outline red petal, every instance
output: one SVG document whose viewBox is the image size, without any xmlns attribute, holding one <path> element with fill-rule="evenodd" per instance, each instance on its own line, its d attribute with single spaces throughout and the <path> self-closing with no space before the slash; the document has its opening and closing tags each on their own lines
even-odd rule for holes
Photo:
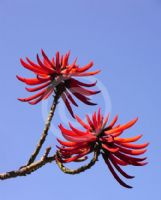
<svg viewBox="0 0 161 200">
<path fill-rule="evenodd" d="M 69 121 L 69 125 L 73 132 L 77 134 L 77 135 L 84 136 L 90 134 L 87 132 L 81 131 L 73 127 L 71 123 Z"/>
<path fill-rule="evenodd" d="M 90 63 L 80 68 L 79 67 L 77 71 L 81 73 L 86 71 L 92 67 L 94 63 L 92 62 L 90 62 Z"/>
<path fill-rule="evenodd" d="M 41 96 L 35 100 L 29 101 L 28 103 L 32 105 L 34 105 L 40 102 L 43 98 L 43 96 Z"/>
<path fill-rule="evenodd" d="M 87 89 L 80 87 L 82 86 L 71 84 L 71 86 L 72 90 L 83 95 L 87 95 L 88 96 L 97 94 L 101 92 L 102 91 L 97 91 L 87 90 Z"/>
<path fill-rule="evenodd" d="M 67 74 L 75 67 L 77 60 L 77 58 L 76 58 L 71 65 L 65 67 L 68 69 L 64 70 L 64 72 L 62 73 Z"/>
<path fill-rule="evenodd" d="M 82 137 L 78 136 L 80 137 L 76 136 L 78 137 L 74 136 L 75 137 L 65 135 L 64 133 L 63 135 L 65 139 L 70 141 L 73 142 L 80 142 L 78 143 L 83 142 L 95 142 L 96 138 L 93 136 L 94 137 L 90 137 L 88 136 L 89 137 L 86 136 Z"/>
<path fill-rule="evenodd" d="M 76 115 L 75 116 L 76 119 L 85 129 L 90 130 L 91 129 L 90 126 L 89 126 L 84 122 Z"/>
<path fill-rule="evenodd" d="M 20 61 L 23 67 L 32 71 L 37 74 L 46 74 L 46 71 L 42 70 L 39 68 L 37 68 L 26 63 L 26 61 L 25 63 L 23 59 L 20 59 Z"/>
<path fill-rule="evenodd" d="M 99 125 L 101 122 L 101 109 L 99 108 L 97 116 L 97 121 Z"/>
<path fill-rule="evenodd" d="M 69 130 L 64 128 L 61 123 L 59 126 L 59 127 L 62 133 L 69 136 L 77 136 L 77 134 L 72 131 Z"/>
<path fill-rule="evenodd" d="M 69 102 L 66 97 L 64 93 L 63 92 L 61 96 L 68 110 L 72 116 L 74 118 L 75 118 L 74 114 Z"/>
<path fill-rule="evenodd" d="M 44 49 L 41 49 L 42 55 L 51 68 L 53 72 L 56 70 L 53 70 L 54 66 L 53 64 L 43 50 Z"/>
<path fill-rule="evenodd" d="M 116 138 L 118 137 L 114 138 L 115 141 L 121 143 L 125 143 L 134 142 L 138 140 L 143 136 L 141 135 L 139 135 L 134 137 L 128 138 Z"/>
<path fill-rule="evenodd" d="M 149 144 L 150 143 L 138 144 L 124 143 L 120 144 L 125 147 L 131 148 L 134 149 L 141 149 L 147 147 Z"/>
<path fill-rule="evenodd" d="M 62 63 L 62 67 L 64 68 L 68 65 L 68 61 L 70 53 L 67 53 L 64 57 Z"/>
<path fill-rule="evenodd" d="M 114 126 L 118 119 L 118 115 L 116 115 L 110 124 L 109 123 L 108 129 L 112 128 Z"/>
<path fill-rule="evenodd" d="M 96 112 L 94 112 L 93 116 L 92 114 L 93 125 L 94 123 L 94 128 L 97 129 L 97 125 L 98 125 L 96 116 Z"/>
<path fill-rule="evenodd" d="M 23 102 L 31 101 L 32 100 L 38 98 L 38 97 L 43 95 L 46 91 L 47 90 L 45 87 L 45 89 L 34 95 L 27 98 L 19 98 L 18 100 L 22 101 Z"/>
<path fill-rule="evenodd" d="M 100 73 L 101 70 L 95 70 L 97 71 L 83 73 L 73 74 L 75 76 L 80 76 L 80 77 L 84 76 L 88 76 L 95 75 L 99 73 Z"/>
<path fill-rule="evenodd" d="M 54 89 L 52 85 L 51 87 L 49 87 L 47 92 L 46 93 L 45 95 L 44 93 L 43 100 L 44 100 L 48 98 L 54 91 Z"/>
<path fill-rule="evenodd" d="M 26 90 L 30 92 L 34 92 L 44 88 L 48 86 L 51 82 L 46 82 L 48 83 L 45 83 L 37 87 L 31 88 L 26 88 Z"/>
<path fill-rule="evenodd" d="M 16 75 L 17 79 L 29 85 L 34 85 L 41 84 L 45 82 L 46 82 L 46 80 L 42 81 L 41 79 L 41 81 L 36 78 L 34 78 L 30 79 L 21 77 L 17 75 L 17 77 Z"/>
<path fill-rule="evenodd" d="M 105 127 L 108 121 L 109 117 L 110 114 L 108 114 L 104 120 L 103 123 L 103 129 Z"/>
<path fill-rule="evenodd" d="M 107 157 L 106 158 L 105 154 L 102 154 L 103 158 L 109 169 L 114 177 L 118 182 L 118 183 L 124 187 L 128 188 L 132 188 L 132 187 L 123 182 L 120 178 L 116 173 L 111 164 Z"/>
<path fill-rule="evenodd" d="M 69 89 L 75 97 L 77 97 L 79 100 L 88 105 L 98 105 L 87 100 L 90 99 L 82 95 L 81 94 L 74 91 L 70 88 Z"/>
<path fill-rule="evenodd" d="M 67 97 L 71 102 L 72 104 L 78 107 L 78 105 L 70 94 L 66 89 L 65 92 L 65 93 Z"/>
<path fill-rule="evenodd" d="M 90 152 L 90 149 L 87 149 L 84 153 L 80 154 L 77 155 L 70 158 L 64 159 L 63 162 L 65 163 L 75 161 L 82 157 L 86 155 Z"/>
<path fill-rule="evenodd" d="M 91 128 L 94 129 L 94 125 L 91 120 L 89 116 L 87 115 L 86 114 L 86 118 Z"/>
<path fill-rule="evenodd" d="M 128 163 L 118 158 L 111 154 L 110 153 L 110 157 L 112 157 L 113 161 L 114 159 L 116 163 L 122 166 L 127 166 L 128 164 Z"/>
<path fill-rule="evenodd" d="M 138 164 L 146 159 L 146 157 L 142 158 L 138 158 L 130 156 L 127 155 L 120 152 L 116 152 L 115 155 L 119 158 L 126 162 L 130 165 L 132 165 L 136 166 L 134 165 L 138 166 Z"/>
<path fill-rule="evenodd" d="M 62 145 L 68 147 L 78 146 L 79 144 L 80 143 L 74 142 L 69 142 L 63 141 L 57 138 L 57 141 Z M 81 142 L 81 144 L 82 144 L 82 143 Z"/>
<path fill-rule="evenodd" d="M 138 150 L 134 150 L 128 149 L 117 145 L 115 146 L 119 148 L 121 152 L 131 155 L 139 155 L 144 154 L 147 150 L 146 149 Z"/>
<path fill-rule="evenodd" d="M 138 118 L 134 118 L 136 119 L 132 120 L 129 122 L 125 124 L 120 126 L 121 127 L 110 129 L 112 130 L 106 131 L 108 134 L 116 133 L 117 132 L 124 131 L 124 130 L 129 128 L 135 124 L 137 122 Z"/>
<path fill-rule="evenodd" d="M 59 52 L 56 52 L 56 69 L 59 70 L 60 68 L 60 56 Z"/>
<path fill-rule="evenodd" d="M 117 153 L 115 152 L 119 151 L 119 148 L 111 147 L 110 147 L 106 144 L 102 144 L 102 148 L 103 148 L 109 152 L 113 153 Z"/>
<path fill-rule="evenodd" d="M 122 170 L 117 163 L 113 158 L 113 156 L 112 158 L 110 154 L 109 156 L 109 160 L 110 159 L 113 165 L 121 174 L 122 175 L 126 178 L 131 179 L 135 177 L 133 176 L 131 176 L 126 173 L 124 173 L 126 172 Z"/>
<path fill-rule="evenodd" d="M 53 69 L 49 68 L 41 62 L 41 61 L 38 54 L 37 55 L 37 60 L 39 64 L 46 73 L 47 74 L 53 75 L 55 72 Z"/>
<path fill-rule="evenodd" d="M 96 85 L 97 81 L 96 81 L 93 83 L 88 84 L 86 83 L 81 82 L 75 79 L 71 78 L 71 83 L 72 83 L 83 86 L 88 87 L 92 87 Z"/>
</svg>

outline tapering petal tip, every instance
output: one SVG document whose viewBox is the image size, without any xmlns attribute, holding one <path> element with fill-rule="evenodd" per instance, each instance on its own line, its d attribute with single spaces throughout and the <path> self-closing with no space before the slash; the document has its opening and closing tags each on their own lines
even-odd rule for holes
<svg viewBox="0 0 161 200">
<path fill-rule="evenodd" d="M 25 80 L 23 79 L 25 78 L 19 77 L 21 76 L 16 75 L 16 78 L 21 81 Z"/>
<path fill-rule="evenodd" d="M 26 102 L 25 99 L 26 98 L 18 98 L 16 99 L 22 102 Z"/>
</svg>

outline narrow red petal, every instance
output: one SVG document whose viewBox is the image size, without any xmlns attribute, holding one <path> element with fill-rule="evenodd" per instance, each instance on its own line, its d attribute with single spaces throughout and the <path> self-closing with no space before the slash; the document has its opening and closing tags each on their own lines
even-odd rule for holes
<svg viewBox="0 0 161 200">
<path fill-rule="evenodd" d="M 97 81 L 93 82 L 95 83 L 89 83 L 91 84 L 84 83 L 73 78 L 71 78 L 71 83 L 72 83 L 83 86 L 88 87 L 92 87 L 96 85 Z"/>
<path fill-rule="evenodd" d="M 96 112 L 94 112 L 93 116 L 92 114 L 92 118 L 93 124 L 95 129 L 97 129 L 97 125 L 98 125 L 97 121 Z"/>
<path fill-rule="evenodd" d="M 63 162 L 66 163 L 75 161 L 82 157 L 86 155 L 90 152 L 90 149 L 87 149 L 84 153 L 80 154 L 77 155 L 70 158 L 64 159 Z"/>
<path fill-rule="evenodd" d="M 48 86 L 51 82 L 46 82 L 48 83 L 45 83 L 37 87 L 31 88 L 26 88 L 26 90 L 30 92 L 34 92 L 44 88 Z"/>
<path fill-rule="evenodd" d="M 32 71 L 37 74 L 46 74 L 46 72 L 45 71 L 40 69 L 41 68 L 37 68 L 28 64 L 22 59 L 20 59 L 20 61 L 23 67 L 27 69 Z"/>
<path fill-rule="evenodd" d="M 75 118 L 74 114 L 69 102 L 66 97 L 64 93 L 62 93 L 61 97 L 63 100 L 68 110 L 73 118 Z"/>
<path fill-rule="evenodd" d="M 70 88 L 69 89 L 75 97 L 77 97 L 79 100 L 88 105 L 97 105 L 97 104 L 90 102 L 87 97 L 84 96 L 79 93 L 78 93 L 74 91 Z"/>
<path fill-rule="evenodd" d="M 60 56 L 59 52 L 56 52 L 56 69 L 59 70 L 60 68 Z"/>
<path fill-rule="evenodd" d="M 87 95 L 88 96 L 97 94 L 101 92 L 102 91 L 96 91 L 88 90 L 84 88 L 77 85 L 72 85 L 71 83 L 72 90 L 74 90 L 74 91 L 83 95 Z"/>
<path fill-rule="evenodd" d="M 94 63 L 91 61 L 90 63 L 78 69 L 77 71 L 81 73 L 86 71 L 92 67 Z"/>
<path fill-rule="evenodd" d="M 114 159 L 116 163 L 122 166 L 127 166 L 128 164 L 128 163 L 118 158 L 111 154 L 110 153 L 110 157 L 112 157 L 113 161 Z"/>
<path fill-rule="evenodd" d="M 120 152 L 116 152 L 115 155 L 119 158 L 126 162 L 130 165 L 134 165 L 138 164 L 138 163 L 143 161 L 146 160 L 146 157 L 142 158 L 138 158 L 130 156 L 127 155 Z"/>
<path fill-rule="evenodd" d="M 104 120 L 103 123 L 103 129 L 105 127 L 109 119 L 110 114 L 108 114 Z"/>
<path fill-rule="evenodd" d="M 94 125 L 89 116 L 90 115 L 86 115 L 86 120 L 87 118 L 88 123 L 92 129 L 94 129 Z"/>
<path fill-rule="evenodd" d="M 23 102 L 31 101 L 32 100 L 37 98 L 42 95 L 46 92 L 46 87 L 45 89 L 34 95 L 27 98 L 19 98 L 18 100 L 22 101 Z"/>
<path fill-rule="evenodd" d="M 71 102 L 71 103 L 77 107 L 78 107 L 78 105 L 70 94 L 66 89 L 65 92 L 65 93 L 67 97 Z"/>
<path fill-rule="evenodd" d="M 69 121 L 69 125 L 72 131 L 78 135 L 83 136 L 90 134 L 87 132 L 85 132 L 75 128 L 75 126 L 74 128 L 70 122 Z"/>
<path fill-rule="evenodd" d="M 91 129 L 90 126 L 89 126 L 84 122 L 80 119 L 82 118 L 79 118 L 76 114 L 75 116 L 76 119 L 85 129 L 90 130 Z"/>
<path fill-rule="evenodd" d="M 121 152 L 131 155 L 139 155 L 143 154 L 148 150 L 144 149 L 138 150 L 133 150 L 122 147 L 121 146 L 120 144 L 119 146 L 117 145 L 115 146 L 119 148 Z"/>
<path fill-rule="evenodd" d="M 54 68 L 54 65 L 53 64 L 43 50 L 44 49 L 41 49 L 42 55 L 52 69 Z M 54 73 L 54 70 L 53 71 Z"/>
<path fill-rule="evenodd" d="M 80 76 L 81 77 L 86 76 L 90 76 L 95 75 L 99 73 L 100 73 L 101 70 L 95 70 L 97 71 L 83 73 L 74 74 L 74 76 Z"/>
<path fill-rule="evenodd" d="M 121 127 L 111 129 L 111 130 L 106 131 L 106 133 L 110 134 L 118 132 L 123 131 L 126 129 L 130 128 L 132 126 L 137 122 L 138 118 L 134 118 L 136 119 L 132 120 L 129 122 L 125 124 L 120 126 Z"/>
<path fill-rule="evenodd" d="M 114 126 L 118 119 L 118 115 L 116 115 L 110 124 L 109 123 L 108 129 L 112 128 Z"/>
<path fill-rule="evenodd" d="M 47 74 L 53 75 L 55 72 L 53 69 L 49 68 L 41 62 L 41 61 L 38 54 L 37 55 L 37 59 L 38 63 L 46 73 Z"/>
<path fill-rule="evenodd" d="M 146 148 L 149 144 L 150 143 L 138 144 L 124 143 L 120 144 L 125 147 L 126 147 L 134 149 L 141 149 Z"/>
<path fill-rule="evenodd" d="M 69 142 L 63 141 L 57 138 L 57 141 L 62 145 L 68 147 L 78 146 L 79 144 L 80 143 L 74 142 Z"/>
<path fill-rule="evenodd" d="M 126 178 L 129 179 L 131 179 L 135 177 L 135 176 L 128 175 L 126 172 L 121 169 L 121 168 L 113 158 L 113 156 L 112 158 L 110 154 L 109 156 L 109 160 L 110 159 L 113 165 L 121 174 L 122 175 Z"/>
<path fill-rule="evenodd" d="M 109 169 L 114 177 L 118 182 L 118 183 L 124 187 L 128 188 L 132 188 L 132 187 L 128 185 L 120 179 L 120 178 L 116 173 L 111 164 L 107 157 L 104 155 L 106 154 L 102 154 L 103 158 Z"/>
<path fill-rule="evenodd" d="M 120 138 L 116 137 L 113 139 L 117 142 L 121 143 L 125 143 L 134 142 L 138 140 L 142 137 L 142 134 L 134 137 L 128 138 Z"/>
<path fill-rule="evenodd" d="M 117 153 L 115 152 L 119 151 L 119 148 L 111 147 L 110 147 L 106 144 L 102 144 L 102 148 L 103 148 L 109 152 L 113 153 Z"/>
</svg>

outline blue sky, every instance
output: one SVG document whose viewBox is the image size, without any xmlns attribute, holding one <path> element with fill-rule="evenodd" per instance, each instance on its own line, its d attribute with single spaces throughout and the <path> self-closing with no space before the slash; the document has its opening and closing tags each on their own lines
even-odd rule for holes
<svg viewBox="0 0 161 200">
<path fill-rule="evenodd" d="M 0 119 L 1 124 L 0 135 L 0 171 L 16 169 L 25 163 L 38 140 L 42 131 L 47 110 L 51 102 L 49 101 L 33 106 L 17 101 L 17 97 L 24 97 L 28 95 L 24 89 L 24 85 L 16 80 L 16 74 L 23 75 L 29 77 L 31 73 L 21 67 L 19 62 L 19 58 L 28 56 L 34 60 L 36 55 L 42 47 L 50 57 L 58 50 L 63 53 L 71 49 L 71 60 L 78 56 L 80 65 L 86 64 L 88 61 L 93 60 L 95 64 L 94 68 L 103 70 L 101 74 L 97 76 L 99 83 L 99 87 L 103 88 L 103 93 L 98 95 L 92 99 L 97 102 L 104 112 L 110 111 L 112 116 L 119 114 L 121 124 L 138 116 L 140 120 L 135 127 L 126 133 L 127 136 L 143 133 L 144 135 L 142 141 L 149 141 L 150 145 L 147 153 L 149 164 L 143 168 L 131 167 L 127 168 L 127 172 L 136 175 L 135 179 L 128 181 L 128 183 L 134 186 L 134 189 L 128 190 L 121 187 L 114 179 L 101 159 L 92 169 L 76 176 L 72 176 L 63 174 L 54 163 L 43 168 L 29 176 L 0 182 L 0 195 L 3 200 L 37 199 L 41 200 L 46 199 L 74 200 L 87 199 L 118 199 L 131 200 L 144 198 L 148 200 L 161 198 L 161 192 L 160 188 L 161 182 L 161 147 L 160 143 L 161 137 L 161 108 L 161 22 L 161 1 L 157 0 L 83 0 L 61 0 L 57 1 L 53 0 L 40 1 L 36 0 L 26 0 L 22 1 L 18 0 L 0 0 L 0 63 L 1 69 L 0 88 L 1 92 L 0 105 L 1 112 Z M 55 139 L 59 134 L 57 127 L 60 121 L 64 124 L 72 120 L 66 112 L 64 107 L 61 103 L 59 108 L 56 113 L 56 117 L 53 122 L 46 145 L 53 145 L 57 144 Z M 98 106 L 90 108 L 80 103 L 80 108 L 74 111 L 83 118 L 86 111 L 90 113 L 99 108 Z"/>
</svg>

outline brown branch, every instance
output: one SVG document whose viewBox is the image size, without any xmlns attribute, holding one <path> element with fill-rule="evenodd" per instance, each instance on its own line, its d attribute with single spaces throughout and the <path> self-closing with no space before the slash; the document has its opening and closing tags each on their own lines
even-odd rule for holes
<svg viewBox="0 0 161 200">
<path fill-rule="evenodd" d="M 95 164 L 98 159 L 98 157 L 100 153 L 100 152 L 99 150 L 95 150 L 94 153 L 93 157 L 89 163 L 85 165 L 73 170 L 74 169 L 70 169 L 64 166 L 62 162 L 59 160 L 61 160 L 60 156 L 59 151 L 57 151 L 55 159 L 57 164 L 61 170 L 62 171 L 65 173 L 73 175 L 76 174 L 78 174 L 85 171 L 85 170 L 89 169 Z"/>
<path fill-rule="evenodd" d="M 36 158 L 39 153 L 41 148 L 42 148 L 42 146 L 45 141 L 46 137 L 47 137 L 51 122 L 54 115 L 55 110 L 58 103 L 59 98 L 64 90 L 64 89 L 60 84 L 57 88 L 55 97 L 54 98 L 51 108 L 49 113 L 48 118 L 45 124 L 45 127 L 43 131 L 40 139 L 36 147 L 36 148 L 32 154 L 26 166 L 27 166 L 34 162 Z"/>
<path fill-rule="evenodd" d="M 33 163 L 27 166 L 23 166 L 21 167 L 17 170 L 7 172 L 0 174 L 0 180 L 4 180 L 6 179 L 13 178 L 21 176 L 25 176 L 32 173 L 40 168 L 45 165 L 54 161 L 55 159 L 55 155 L 50 157 L 47 157 L 48 154 L 51 148 L 47 148 L 45 153 L 41 159 L 40 160 Z"/>
</svg>

